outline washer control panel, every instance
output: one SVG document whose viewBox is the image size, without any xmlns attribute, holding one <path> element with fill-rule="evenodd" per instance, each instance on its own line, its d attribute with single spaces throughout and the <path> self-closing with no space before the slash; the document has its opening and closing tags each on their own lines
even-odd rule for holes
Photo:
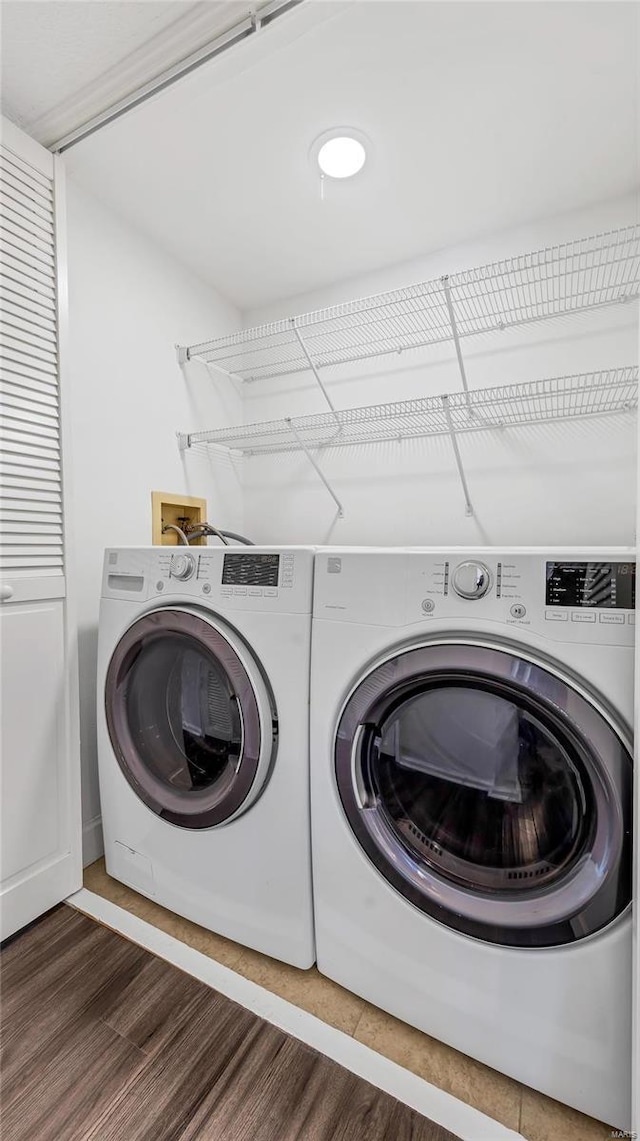
<svg viewBox="0 0 640 1141">
<path fill-rule="evenodd" d="M 452 585 L 454 590 L 459 597 L 471 600 L 482 598 L 489 590 L 491 586 L 491 573 L 484 563 L 473 560 L 468 560 L 458 564 L 455 568 L 452 575 Z"/>
<path fill-rule="evenodd" d="M 187 602 L 199 602 L 215 609 L 294 613 L 309 613 L 313 578 L 314 549 L 301 547 L 204 547 L 191 550 L 185 547 L 156 546 L 145 548 L 108 549 L 105 553 L 103 580 L 103 597 L 123 599 L 145 598 L 164 603 L 164 599 L 179 597 Z"/>
</svg>

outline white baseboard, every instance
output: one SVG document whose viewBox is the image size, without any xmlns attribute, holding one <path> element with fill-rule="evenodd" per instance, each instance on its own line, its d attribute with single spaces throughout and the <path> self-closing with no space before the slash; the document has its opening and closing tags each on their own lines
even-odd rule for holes
<svg viewBox="0 0 640 1141">
<path fill-rule="evenodd" d="M 82 845 L 83 867 L 90 865 L 98 859 L 104 854 L 104 846 L 101 816 L 97 816 L 83 825 L 82 836 Z"/>
</svg>

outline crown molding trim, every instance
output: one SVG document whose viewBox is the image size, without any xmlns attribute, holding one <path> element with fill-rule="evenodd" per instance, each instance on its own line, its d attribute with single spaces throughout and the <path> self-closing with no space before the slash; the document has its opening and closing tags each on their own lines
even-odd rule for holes
<svg viewBox="0 0 640 1141">
<path fill-rule="evenodd" d="M 268 26 L 272 21 L 301 4 L 303 0 L 255 0 L 251 3 L 234 4 L 234 19 L 229 19 L 229 3 L 200 4 L 163 30 L 111 68 L 101 77 L 60 104 L 48 114 L 30 125 L 30 134 L 49 140 L 45 145 L 54 153 L 60 154 L 105 126 L 142 104 L 212 59 Z M 212 11 L 218 14 L 212 27 Z M 140 84 L 140 76 L 148 76 L 144 83 Z M 127 93 L 119 98 L 115 98 L 123 89 Z M 243 15 L 238 18 L 239 7 Z"/>
</svg>

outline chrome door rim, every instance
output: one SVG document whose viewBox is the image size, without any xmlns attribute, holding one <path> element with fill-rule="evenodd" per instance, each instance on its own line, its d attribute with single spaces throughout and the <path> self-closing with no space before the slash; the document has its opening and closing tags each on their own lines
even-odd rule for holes
<svg viewBox="0 0 640 1141">
<path fill-rule="evenodd" d="M 342 710 L 335 739 L 335 769 L 338 791 L 349 825 L 367 856 L 391 885 L 416 906 L 447 925 L 475 937 L 512 945 L 551 946 L 581 938 L 608 924 L 627 904 L 611 906 L 617 872 L 628 858 L 631 764 L 628 746 L 594 702 L 580 692 L 575 682 L 513 648 L 495 647 L 482 642 L 455 640 L 401 648 L 374 666 L 353 689 Z M 460 886 L 418 859 L 400 839 L 381 806 L 367 802 L 362 766 L 367 730 L 379 724 L 392 702 L 426 678 L 433 684 L 454 679 L 464 686 L 479 680 L 493 693 L 498 686 L 520 705 L 542 711 L 578 753 L 587 773 L 594 802 L 593 835 L 588 848 L 555 885 L 535 885 L 519 899 L 500 893 L 483 893 Z"/>
<path fill-rule="evenodd" d="M 109 663 L 105 682 L 104 705 L 108 731 L 115 758 L 125 778 L 136 794 L 154 813 L 171 824 L 192 829 L 210 828 L 225 822 L 238 813 L 249 796 L 259 768 L 263 742 L 260 713 L 253 684 L 239 655 L 212 618 L 176 608 L 159 608 L 140 618 L 129 627 L 120 639 Z M 214 658 L 229 679 L 237 699 L 242 731 L 240 758 L 234 775 L 219 787 L 217 783 L 208 790 L 185 794 L 171 789 L 152 773 L 139 754 L 130 731 L 126 710 L 123 683 L 143 641 L 174 634 L 191 639 L 200 650 Z M 273 729 L 275 739 L 276 714 L 272 708 L 268 727 Z"/>
</svg>

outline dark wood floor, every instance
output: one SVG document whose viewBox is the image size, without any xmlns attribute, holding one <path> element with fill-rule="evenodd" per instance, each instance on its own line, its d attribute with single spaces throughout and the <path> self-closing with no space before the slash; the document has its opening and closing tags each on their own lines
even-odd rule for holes
<svg viewBox="0 0 640 1141">
<path fill-rule="evenodd" d="M 7 944 L 1 953 L 2 1067 L 1 1141 L 361 1141 L 458 1141 L 453 1135 L 205 985 L 64 905 Z"/>
</svg>

